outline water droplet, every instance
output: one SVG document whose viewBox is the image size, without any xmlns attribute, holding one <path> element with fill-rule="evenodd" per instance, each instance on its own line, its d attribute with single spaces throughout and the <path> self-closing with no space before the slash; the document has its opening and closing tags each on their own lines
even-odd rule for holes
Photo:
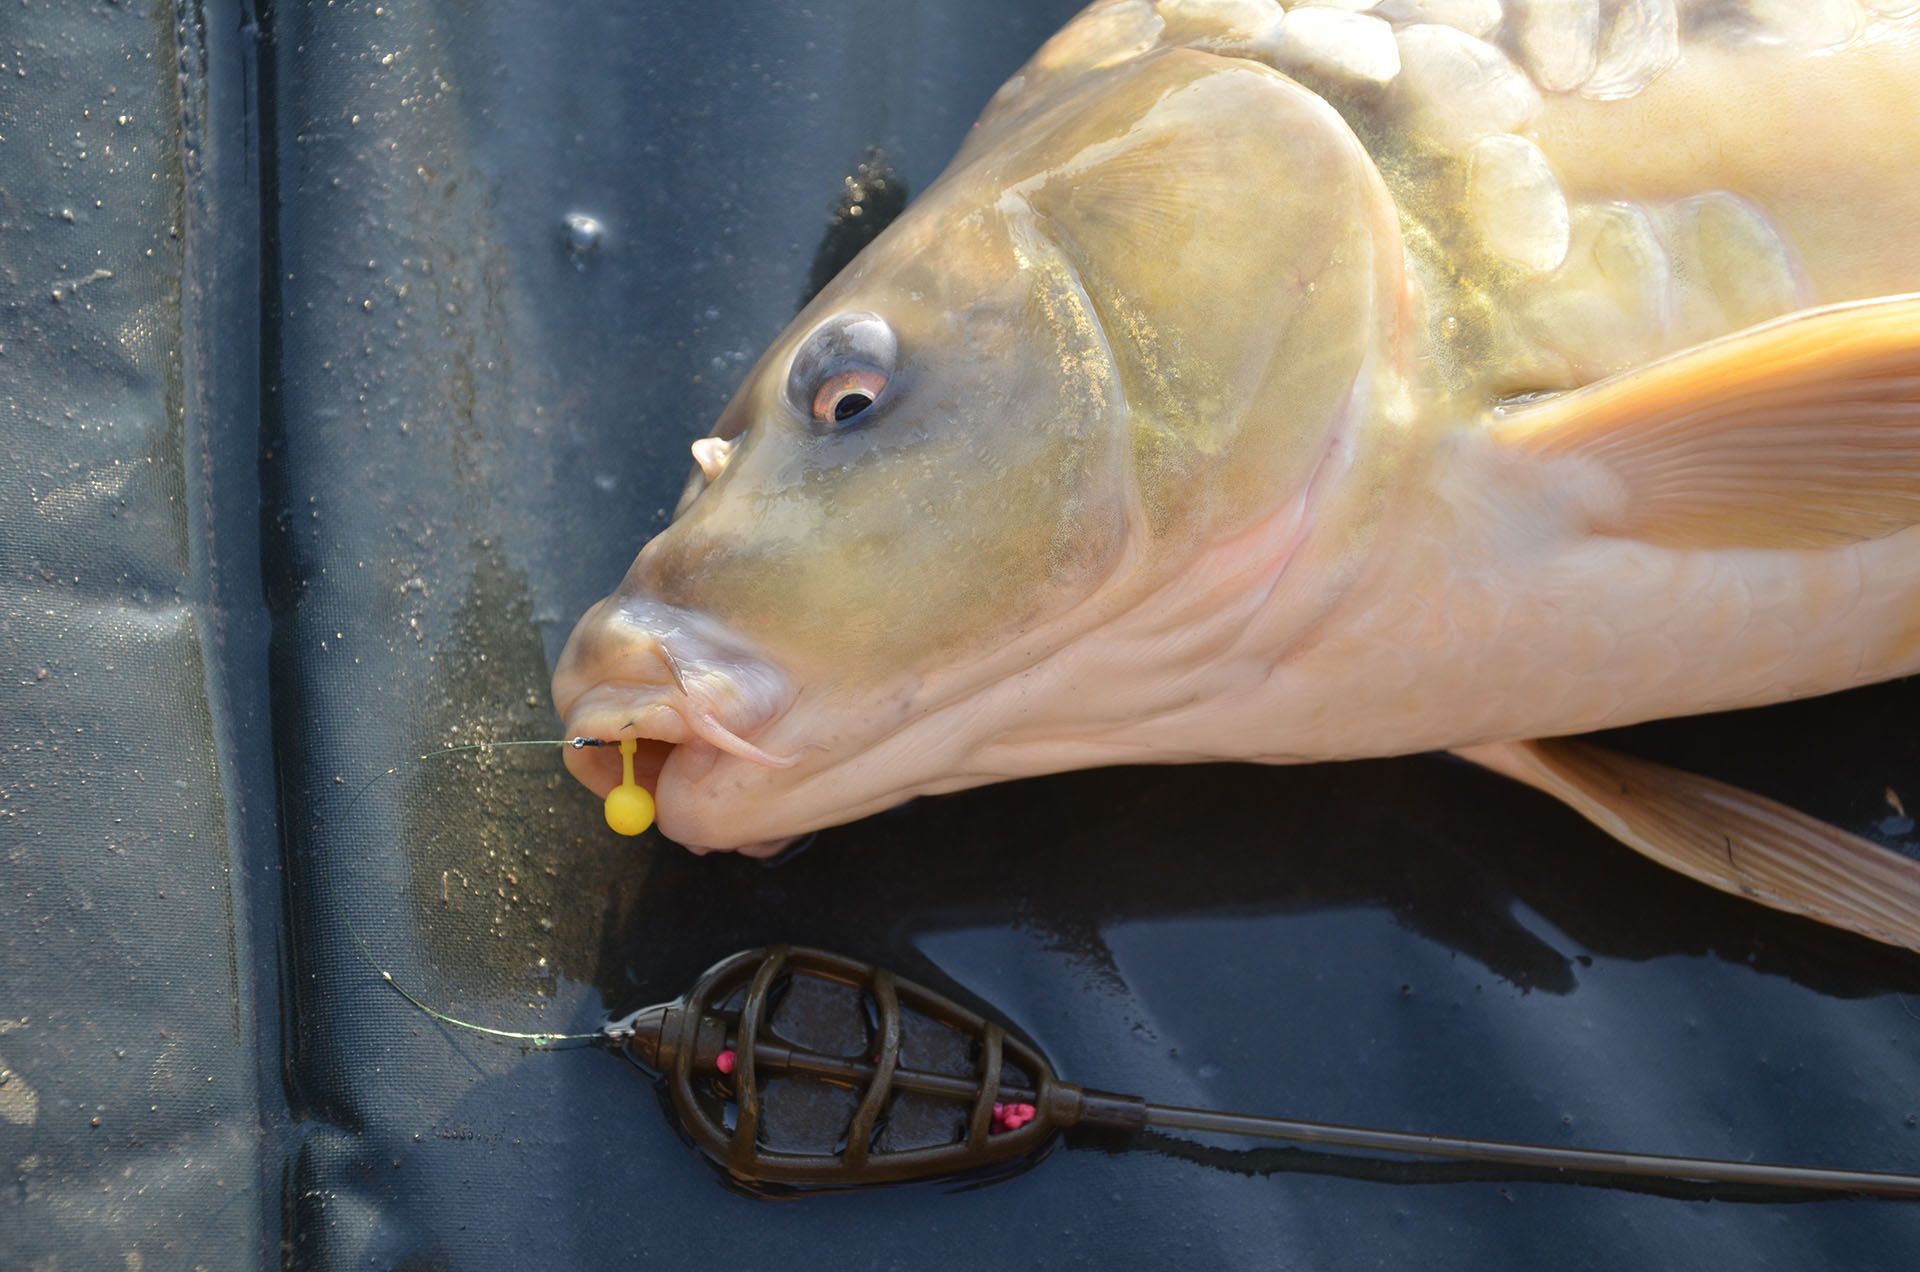
<svg viewBox="0 0 1920 1272">
<path fill-rule="evenodd" d="M 587 214 L 575 212 L 567 214 L 563 221 L 565 247 L 578 264 L 598 248 L 605 234 L 604 226 L 598 219 Z"/>
</svg>

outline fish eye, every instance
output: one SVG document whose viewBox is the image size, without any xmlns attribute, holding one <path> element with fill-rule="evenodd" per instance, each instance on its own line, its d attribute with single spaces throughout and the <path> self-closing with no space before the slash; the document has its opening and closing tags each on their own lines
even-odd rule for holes
<svg viewBox="0 0 1920 1272">
<path fill-rule="evenodd" d="M 858 422 L 879 400 L 889 384 L 897 352 L 897 339 L 885 320 L 871 313 L 850 313 L 827 319 L 803 340 L 792 362 L 787 393 L 795 408 L 808 416 L 816 425 L 829 430 Z"/>
<path fill-rule="evenodd" d="M 868 409 L 885 389 L 887 379 L 874 369 L 861 367 L 848 370 L 833 376 L 824 383 L 815 394 L 812 405 L 812 418 L 819 424 L 841 424 L 851 422 Z"/>
</svg>

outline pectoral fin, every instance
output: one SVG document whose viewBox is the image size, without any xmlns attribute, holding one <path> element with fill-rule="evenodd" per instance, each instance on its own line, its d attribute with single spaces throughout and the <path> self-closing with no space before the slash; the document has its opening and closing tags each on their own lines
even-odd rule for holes
<svg viewBox="0 0 1920 1272">
<path fill-rule="evenodd" d="M 1806 311 L 1738 333 L 1563 396 L 1499 413 L 1490 430 L 1510 450 L 1544 457 L 1583 456 L 1611 475 L 1614 497 L 1602 500 L 1595 531 L 1678 548 L 1820 548 L 1879 538 L 1920 523 L 1920 293 Z"/>
<path fill-rule="evenodd" d="M 1920 863 L 1739 788 L 1576 741 L 1538 740 L 1458 749 L 1455 754 L 1556 797 L 1636 851 L 1711 886 L 1894 945 L 1920 950 Z"/>
</svg>

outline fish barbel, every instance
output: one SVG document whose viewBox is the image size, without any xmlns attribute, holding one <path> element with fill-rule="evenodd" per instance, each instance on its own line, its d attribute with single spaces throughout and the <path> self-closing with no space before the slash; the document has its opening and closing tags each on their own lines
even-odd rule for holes
<svg viewBox="0 0 1920 1272">
<path fill-rule="evenodd" d="M 675 519 L 576 629 L 555 672 L 554 698 L 572 734 L 640 741 L 636 763 L 667 835 L 693 848 L 759 851 L 923 794 L 1084 766 L 1228 759 L 1303 762 L 1448 749 L 1555 795 L 1638 850 L 1713 885 L 1897 944 L 1920 949 L 1920 864 L 1743 791 L 1564 738 L 1641 721 L 1821 694 L 1920 671 L 1920 0 L 1341 0 L 1101 0 L 1056 35 L 995 95 L 949 170 L 807 307 L 762 358 L 695 456 L 697 468 Z M 605 747 L 567 755 L 576 775 L 602 795 L 621 777 Z"/>
</svg>

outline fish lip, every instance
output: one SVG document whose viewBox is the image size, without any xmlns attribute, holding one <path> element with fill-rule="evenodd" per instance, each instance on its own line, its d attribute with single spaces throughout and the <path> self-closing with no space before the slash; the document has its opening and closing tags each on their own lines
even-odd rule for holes
<svg viewBox="0 0 1920 1272">
<path fill-rule="evenodd" d="M 680 706 L 658 687 L 623 681 L 605 681 L 586 689 L 564 710 L 565 732 L 569 738 L 611 743 L 629 738 L 678 745 L 695 736 Z"/>
<path fill-rule="evenodd" d="M 566 733 L 574 739 L 595 741 L 603 745 L 568 747 L 563 753 L 564 764 L 573 777 L 600 799 L 622 782 L 624 760 L 618 747 L 604 744 L 631 740 L 637 742 L 632 758 L 634 782 L 653 794 L 662 831 L 698 853 L 708 849 L 672 833 L 683 805 L 689 802 L 695 787 L 724 758 L 719 749 L 703 739 L 690 724 L 683 703 L 657 686 L 612 682 L 596 685 L 582 694 L 565 717 Z"/>
<path fill-rule="evenodd" d="M 759 721 L 750 729 L 731 724 L 717 706 L 698 693 L 678 692 L 664 686 L 621 680 L 599 681 L 581 692 L 562 710 L 568 737 L 609 743 L 629 739 L 679 745 L 697 740 L 743 760 L 770 768 L 788 768 L 798 762 L 798 755 L 766 751 L 742 734 L 756 732 L 769 721 Z"/>
<path fill-rule="evenodd" d="M 669 702 L 659 699 L 621 708 L 614 693 L 602 693 L 568 717 L 568 732 L 575 738 L 607 742 L 636 739 L 633 758 L 633 781 L 654 795 L 660 834 L 696 855 L 727 851 L 754 858 L 774 857 L 797 836 L 744 841 L 715 833 L 701 813 L 690 811 L 713 803 L 700 789 L 723 764 L 750 765 L 750 761 L 733 759 L 691 731 Z M 571 775 L 601 799 L 623 780 L 623 759 L 616 746 L 568 746 L 562 756 Z M 685 739 L 674 742 L 658 735 L 664 734 Z"/>
<path fill-rule="evenodd" d="M 784 769 L 800 757 L 768 750 L 753 741 L 788 714 L 795 696 L 786 672 L 721 623 L 705 615 L 622 590 L 602 600 L 581 616 L 552 676 L 553 699 L 568 736 L 601 742 L 638 741 L 633 758 L 634 780 L 654 794 L 661 832 L 699 853 L 720 845 L 699 812 L 717 800 L 710 788 L 716 774 L 740 768 Z M 615 746 L 566 748 L 563 762 L 575 778 L 601 798 L 622 781 L 623 760 Z"/>
<path fill-rule="evenodd" d="M 789 768 L 798 762 L 799 755 L 769 751 L 755 744 L 745 735 L 762 731 L 772 718 L 753 711 L 751 724 L 740 721 L 742 696 L 726 696 L 723 702 L 715 702 L 708 675 L 690 688 L 624 679 L 599 680 L 575 692 L 560 706 L 568 737 L 608 743 L 629 739 L 666 744 L 669 748 L 699 741 L 718 751 L 766 768 Z"/>
<path fill-rule="evenodd" d="M 768 767 L 790 767 L 798 757 L 766 751 L 746 739 L 784 714 L 795 697 L 788 677 L 775 663 L 716 619 L 645 596 L 619 591 L 597 603 L 581 617 L 562 652 L 551 683 L 555 705 L 571 734 L 607 740 L 634 737 L 678 744 L 696 737 L 731 755 Z"/>
</svg>

